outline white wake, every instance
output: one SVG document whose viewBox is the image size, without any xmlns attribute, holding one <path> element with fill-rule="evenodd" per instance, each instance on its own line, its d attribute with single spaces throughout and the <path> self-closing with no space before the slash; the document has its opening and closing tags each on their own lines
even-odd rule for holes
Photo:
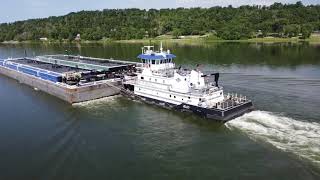
<svg viewBox="0 0 320 180">
<path fill-rule="evenodd" d="M 116 96 L 111 96 L 98 99 L 88 101 L 77 103 L 73 103 L 72 106 L 77 107 L 91 107 L 91 106 L 95 107 L 101 105 L 103 105 L 107 103 L 115 103 L 115 100 L 121 96 L 119 95 L 114 95 Z"/>
<path fill-rule="evenodd" d="M 318 166 L 320 166 L 320 124 L 316 123 L 301 121 L 275 114 L 270 112 L 260 111 L 253 111 L 253 112 L 246 114 L 225 124 L 230 129 L 237 129 L 244 132 L 251 138 L 255 140 L 261 140 L 267 142 L 284 151 L 289 152 L 295 154 L 300 157 L 310 160 Z"/>
</svg>

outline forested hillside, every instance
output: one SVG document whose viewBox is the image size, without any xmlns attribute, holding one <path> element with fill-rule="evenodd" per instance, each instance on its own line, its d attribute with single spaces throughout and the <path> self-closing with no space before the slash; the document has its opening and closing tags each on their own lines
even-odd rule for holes
<svg viewBox="0 0 320 180">
<path fill-rule="evenodd" d="M 104 38 L 117 39 L 135 39 L 150 38 L 166 34 L 170 34 L 176 37 L 183 35 L 200 35 L 208 33 L 216 34 L 219 38 L 232 40 L 241 39 L 245 39 L 258 36 L 266 36 L 270 35 L 282 37 L 302 36 L 299 38 L 308 38 L 311 32 L 320 29 L 320 5 L 316 5 L 304 6 L 300 1 L 295 4 L 284 5 L 280 3 L 276 3 L 270 6 L 243 6 L 236 8 L 230 7 L 194 8 L 188 9 L 184 8 L 155 10 L 157 9 L 144 10 L 136 9 L 108 9 L 101 11 L 83 11 L 62 16 L 37 19 L 0 24 L 0 41 L 4 41 L 15 40 L 19 41 L 32 40 L 38 40 L 42 37 L 57 40 L 68 39 L 73 40 L 77 34 L 81 34 L 81 38 L 85 40 L 99 40 Z"/>
</svg>

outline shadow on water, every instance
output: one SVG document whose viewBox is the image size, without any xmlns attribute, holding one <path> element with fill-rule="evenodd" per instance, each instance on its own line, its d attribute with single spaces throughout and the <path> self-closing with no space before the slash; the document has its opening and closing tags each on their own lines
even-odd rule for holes
<svg viewBox="0 0 320 180">
<path fill-rule="evenodd" d="M 215 131 L 221 131 L 224 127 L 223 123 L 221 123 L 211 120 L 202 118 L 198 116 L 191 113 L 186 113 L 175 111 L 170 110 L 154 105 L 148 105 L 142 102 L 137 101 L 133 101 L 121 96 L 121 95 L 116 96 L 104 98 L 96 100 L 80 103 L 74 104 L 73 106 L 78 109 L 84 109 L 88 110 L 89 113 L 95 114 L 95 110 L 96 111 L 100 112 L 101 109 L 108 107 L 109 110 L 105 110 L 109 112 L 111 108 L 115 113 L 119 110 L 119 107 L 121 110 L 128 109 L 123 107 L 129 106 L 127 108 L 134 107 L 141 108 L 141 109 L 148 108 L 147 112 L 148 111 L 157 111 L 157 113 L 166 115 L 167 116 L 171 118 L 174 117 L 174 120 L 177 119 L 184 123 L 190 123 L 197 126 L 208 130 Z"/>
<path fill-rule="evenodd" d="M 133 104 L 135 106 L 144 106 L 150 108 L 155 111 L 158 111 L 159 113 L 166 114 L 171 117 L 172 116 L 176 117 L 173 120 L 179 119 L 178 120 L 184 123 L 190 124 L 190 123 L 200 128 L 212 131 L 218 132 L 222 130 L 223 124 L 209 119 L 205 119 L 200 117 L 196 115 L 191 113 L 175 111 L 159 107 L 160 106 L 154 105 L 148 105 L 142 102 L 134 101 Z M 120 101 L 125 104 L 132 103 L 132 102 L 124 97 L 121 97 Z"/>
</svg>

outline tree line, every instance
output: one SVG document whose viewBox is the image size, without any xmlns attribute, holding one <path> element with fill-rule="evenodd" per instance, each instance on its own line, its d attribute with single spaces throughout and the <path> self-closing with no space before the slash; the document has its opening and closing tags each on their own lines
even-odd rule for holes
<svg viewBox="0 0 320 180">
<path fill-rule="evenodd" d="M 299 36 L 301 38 L 308 38 L 313 30 L 320 30 L 320 5 L 311 5 L 305 6 L 300 2 L 293 4 L 287 4 L 275 3 L 269 6 L 246 5 L 235 8 L 231 6 L 226 7 L 196 8 L 156 9 L 142 10 L 144 9 L 107 9 L 100 11 L 82 11 L 58 17 L 51 17 L 40 19 L 34 19 L 0 24 L 0 42 L 12 40 L 20 41 L 33 40 L 38 40 L 43 37 L 55 40 L 73 40 L 77 34 L 81 34 L 81 39 L 88 40 L 115 39 L 115 40 L 153 38 L 162 35 L 168 34 L 177 37 L 189 35 L 203 35 L 209 33 L 214 34 L 221 39 L 234 40 L 268 36 L 287 37 Z"/>
</svg>

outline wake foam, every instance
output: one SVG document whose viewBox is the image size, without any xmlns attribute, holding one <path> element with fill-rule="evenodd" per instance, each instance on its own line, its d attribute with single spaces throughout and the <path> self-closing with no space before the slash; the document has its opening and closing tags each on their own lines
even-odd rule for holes
<svg viewBox="0 0 320 180">
<path fill-rule="evenodd" d="M 300 121 L 290 118 L 275 114 L 270 112 L 260 111 L 253 111 L 253 112 L 246 114 L 225 124 L 230 129 L 237 129 L 244 132 L 251 138 L 255 140 L 261 140 L 267 142 L 284 151 L 289 152 L 295 154 L 300 157 L 310 160 L 318 166 L 320 166 L 320 124 L 308 122 Z"/>
<path fill-rule="evenodd" d="M 77 103 L 72 104 L 72 106 L 77 107 L 87 107 L 87 108 L 92 106 L 96 106 L 103 105 L 107 103 L 114 103 L 117 98 L 121 96 L 119 95 L 114 95 L 116 96 L 111 96 L 98 99 L 88 101 Z"/>
</svg>

